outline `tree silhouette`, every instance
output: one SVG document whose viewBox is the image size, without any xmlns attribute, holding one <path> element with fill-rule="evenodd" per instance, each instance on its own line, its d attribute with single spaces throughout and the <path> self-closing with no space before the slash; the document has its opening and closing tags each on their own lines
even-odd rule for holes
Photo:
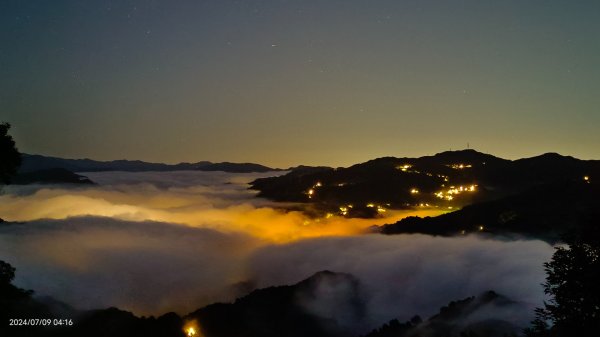
<svg viewBox="0 0 600 337">
<path fill-rule="evenodd" d="M 533 327 L 525 331 L 527 336 L 533 337 L 552 336 L 596 336 L 600 330 L 600 271 L 600 238 L 598 226 L 587 226 L 581 233 L 569 240 L 568 247 L 557 247 L 551 261 L 544 264 L 547 276 L 543 291 L 552 299 L 541 308 L 536 309 L 536 318 L 533 322 Z"/>
<path fill-rule="evenodd" d="M 11 125 L 7 123 L 0 123 L 0 184 L 8 184 L 12 176 L 16 174 L 17 170 L 21 163 L 21 155 L 17 149 L 14 141 L 11 135 L 8 134 Z"/>
<path fill-rule="evenodd" d="M 10 264 L 0 260 L 0 285 L 9 284 L 11 283 L 15 276 L 15 268 L 10 265 Z"/>
</svg>

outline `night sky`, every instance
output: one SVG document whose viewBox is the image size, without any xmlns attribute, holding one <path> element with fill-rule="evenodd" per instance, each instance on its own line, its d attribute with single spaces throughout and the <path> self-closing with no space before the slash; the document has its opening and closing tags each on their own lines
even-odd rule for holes
<svg viewBox="0 0 600 337">
<path fill-rule="evenodd" d="M 91 1 L 5 0 L 0 3 L 0 121 L 9 121 L 21 152 L 76 158 L 127 159 L 167 162 L 194 161 L 249 161 L 283 167 L 300 164 L 347 165 L 382 156 L 419 156 L 467 146 L 510 159 L 552 152 L 588 159 L 600 159 L 600 1 L 452 1 L 354 0 L 332 1 L 227 1 L 223 0 L 133 1 Z"/>
</svg>

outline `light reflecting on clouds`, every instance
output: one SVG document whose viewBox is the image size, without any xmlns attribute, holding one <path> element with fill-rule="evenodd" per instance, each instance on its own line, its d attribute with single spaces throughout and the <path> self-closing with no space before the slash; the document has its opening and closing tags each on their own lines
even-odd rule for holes
<svg viewBox="0 0 600 337">
<path fill-rule="evenodd" d="M 444 238 L 421 235 L 392 235 L 364 234 L 365 229 L 374 224 L 390 222 L 408 214 L 395 211 L 382 220 L 348 219 L 335 216 L 328 219 L 311 219 L 297 211 L 285 211 L 282 205 L 254 197 L 256 192 L 248 191 L 246 183 L 259 176 L 193 172 L 149 173 L 105 173 L 88 174 L 101 185 L 80 187 L 9 187 L 0 198 L 0 213 L 6 220 L 26 222 L 0 226 L 0 259 L 8 261 L 17 268 L 16 284 L 42 295 L 50 295 L 83 309 L 114 306 L 140 314 L 161 314 L 168 311 L 176 311 L 183 314 L 217 301 L 230 301 L 256 287 L 296 283 L 322 270 L 351 273 L 359 279 L 364 290 L 362 296 L 368 314 L 361 322 L 339 322 L 350 328 L 367 330 L 396 317 L 407 319 L 413 314 L 430 315 L 449 301 L 475 295 L 491 289 L 524 303 L 519 312 L 521 322 L 528 320 L 533 307 L 542 303 L 543 294 L 540 284 L 544 278 L 543 263 L 551 257 L 554 248 L 538 240 L 500 241 L 471 236 Z M 327 307 L 328 303 L 311 303 L 310 307 Z M 493 311 L 495 318 L 511 314 Z"/>
</svg>

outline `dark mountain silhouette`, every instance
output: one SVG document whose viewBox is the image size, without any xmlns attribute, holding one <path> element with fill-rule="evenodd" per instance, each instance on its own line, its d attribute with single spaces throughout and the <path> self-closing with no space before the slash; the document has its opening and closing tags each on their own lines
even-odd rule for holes
<svg viewBox="0 0 600 337">
<path fill-rule="evenodd" d="M 563 234 L 592 223 L 600 218 L 600 183 L 582 181 L 561 181 L 552 184 L 536 185 L 523 192 L 496 200 L 466 206 L 460 210 L 435 217 L 409 217 L 392 224 L 381 226 L 380 231 L 385 234 L 416 233 L 451 236 L 473 232 L 482 232 L 494 234 L 509 235 L 513 233 L 541 238 L 552 242 L 560 239 Z"/>
<path fill-rule="evenodd" d="M 402 323 L 395 319 L 363 337 L 390 337 L 429 336 L 460 337 L 465 336 L 492 337 L 515 336 L 519 334 L 522 329 L 516 323 L 520 318 L 516 312 L 514 321 L 501 320 L 490 317 L 489 313 L 500 310 L 510 311 L 520 304 L 492 291 L 488 291 L 480 296 L 472 297 L 457 301 L 453 301 L 441 308 L 439 313 L 424 321 L 417 315 L 409 321 Z M 487 311 L 487 315 L 480 314 Z"/>
<path fill-rule="evenodd" d="M 348 286 L 347 291 L 340 292 L 336 298 L 345 311 L 344 316 L 350 319 L 363 316 L 363 308 L 358 295 L 358 281 L 350 275 L 323 271 L 295 285 L 274 287 L 256 290 L 230 304 L 218 303 L 204 307 L 182 318 L 171 312 L 157 318 L 151 317 L 137 317 L 131 313 L 114 308 L 85 311 L 77 311 L 64 304 L 52 299 L 37 299 L 32 296 L 32 292 L 20 289 L 7 282 L 0 284 L 0 318 L 4 320 L 15 317 L 42 317 L 54 320 L 67 317 L 73 321 L 72 325 L 62 325 L 49 327 L 0 325 L 0 334 L 14 337 L 27 336 L 91 336 L 96 337 L 165 336 L 184 336 L 184 323 L 194 320 L 200 324 L 204 336 L 259 336 L 264 337 L 307 336 L 324 337 L 351 336 L 348 332 L 344 333 L 334 319 L 317 315 L 308 311 L 306 305 L 319 297 L 322 285 L 343 284 Z"/>
<path fill-rule="evenodd" d="M 182 170 L 193 170 L 202 165 L 211 164 L 208 162 L 201 162 L 193 164 L 189 163 L 183 163 L 175 165 L 171 165 L 159 163 L 150 163 L 134 160 L 99 161 L 88 159 L 68 159 L 38 155 L 23 154 L 23 160 L 20 168 L 20 172 L 27 172 L 44 169 L 59 168 L 63 168 L 75 172 L 117 171 L 159 171 Z"/>
<path fill-rule="evenodd" d="M 364 308 L 359 296 L 359 285 L 357 280 L 349 274 L 335 273 L 328 271 L 322 271 L 299 283 L 291 286 L 280 286 L 256 290 L 230 304 L 213 304 L 189 314 L 185 319 L 195 319 L 200 325 L 205 335 L 213 337 L 231 337 L 236 336 L 261 337 L 346 336 L 353 335 L 348 331 L 344 331 L 340 326 L 338 321 L 332 317 L 320 316 L 308 310 L 306 303 L 319 298 L 321 293 L 319 288 L 325 284 L 327 286 L 343 284 L 347 290 L 338 298 L 334 299 L 339 306 L 336 310 L 345 310 L 344 317 L 350 319 L 361 319 L 364 312 Z"/>
<path fill-rule="evenodd" d="M 20 173 L 57 168 L 62 168 L 74 172 L 122 171 L 136 172 L 151 171 L 168 171 L 191 170 L 214 171 L 221 171 L 237 173 L 262 172 L 275 171 L 280 170 L 267 167 L 262 165 L 249 163 L 213 163 L 206 161 L 202 161 L 195 163 L 181 163 L 177 164 L 151 163 L 135 160 L 98 161 L 89 159 L 67 159 L 37 155 L 23 154 Z"/>
<path fill-rule="evenodd" d="M 345 168 L 298 168 L 282 176 L 257 179 L 251 184 L 252 188 L 259 191 L 259 196 L 278 201 L 305 202 L 325 211 L 338 213 L 349 217 L 374 215 L 378 212 L 365 213 L 366 206 L 370 205 L 371 210 L 390 208 L 397 209 L 419 207 L 458 208 L 475 203 L 493 200 L 525 191 L 536 186 L 571 181 L 583 181 L 584 177 L 600 177 L 600 160 L 582 160 L 550 153 L 535 157 L 516 160 L 508 160 L 471 150 L 445 152 L 430 156 L 415 158 L 402 158 L 388 157 L 380 158 Z"/>
<path fill-rule="evenodd" d="M 13 178 L 12 183 L 17 185 L 34 184 L 34 183 L 41 184 L 94 184 L 91 180 L 82 175 L 76 174 L 66 169 L 60 168 L 54 168 L 52 169 L 48 169 L 19 173 Z"/>
<path fill-rule="evenodd" d="M 150 337 L 185 336 L 184 328 L 193 321 L 202 332 L 196 336 L 214 337 L 284 337 L 288 336 L 341 337 L 357 336 L 356 332 L 339 324 L 341 319 L 347 322 L 359 321 L 364 318 L 365 311 L 358 280 L 348 274 L 322 271 L 294 285 L 272 287 L 256 290 L 232 303 L 218 303 L 206 306 L 182 317 L 174 313 L 168 313 L 158 317 L 139 317 L 129 312 L 113 308 L 84 311 L 78 311 L 63 303 L 50 298 L 33 297 L 33 292 L 20 289 L 11 284 L 15 269 L 0 260 L 2 274 L 0 278 L 0 319 L 37 317 L 55 320 L 62 319 L 64 323 L 50 326 L 36 326 L 26 325 L 18 326 L 0 325 L 0 335 L 15 337 L 27 336 L 62 337 L 90 336 L 95 337 Z M 367 337 L 410 336 L 456 336 L 465 331 L 477 332 L 477 336 L 499 336 L 516 331 L 516 327 L 512 321 L 494 319 L 493 311 L 504 308 L 510 312 L 516 303 L 493 292 L 488 292 L 480 296 L 450 303 L 436 315 L 424 322 L 418 317 L 402 325 L 398 320 L 393 320 L 370 333 Z M 331 310 L 323 310 L 322 303 L 327 303 Z M 72 325 L 65 320 L 72 320 Z"/>
<path fill-rule="evenodd" d="M 239 163 L 223 162 L 221 163 L 210 163 L 198 166 L 197 170 L 206 171 L 221 171 L 233 173 L 243 173 L 264 172 L 275 171 L 280 170 L 267 167 L 259 164 L 251 163 Z"/>
</svg>

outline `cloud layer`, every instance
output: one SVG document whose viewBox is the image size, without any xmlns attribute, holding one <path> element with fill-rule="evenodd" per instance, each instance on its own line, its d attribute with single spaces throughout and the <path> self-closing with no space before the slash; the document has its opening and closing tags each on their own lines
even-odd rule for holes
<svg viewBox="0 0 600 337">
<path fill-rule="evenodd" d="M 259 177 L 274 174 L 230 174 L 222 172 L 191 172 L 147 172 L 143 173 L 115 172 L 90 173 L 86 174 L 100 186 L 63 187 L 59 186 L 9 187 L 5 195 L 0 196 L 0 216 L 6 220 L 15 221 L 30 221 L 40 219 L 63 219 L 75 216 L 96 216 L 109 217 L 129 221 L 156 221 L 182 224 L 195 227 L 210 228 L 229 233 L 242 232 L 264 240 L 275 242 L 287 242 L 303 238 L 330 235 L 346 235 L 362 233 L 368 226 L 392 222 L 409 215 L 431 215 L 441 213 L 436 210 L 389 212 L 388 217 L 375 220 L 347 219 L 335 216 L 327 219 L 312 219 L 297 211 L 288 211 L 284 209 L 287 205 L 255 197 L 256 192 L 248 190 L 247 183 Z"/>
<path fill-rule="evenodd" d="M 348 322 L 343 316 L 333 317 L 352 328 L 367 330 L 394 318 L 407 319 L 416 314 L 427 317 L 449 301 L 468 297 L 491 289 L 524 303 L 523 310 L 511 319 L 525 323 L 530 317 L 533 307 L 541 304 L 543 296 L 540 284 L 544 279 L 543 263 L 551 257 L 554 248 L 543 242 L 533 240 L 503 241 L 474 236 L 443 238 L 420 235 L 387 236 L 361 233 L 376 220 L 352 220 L 336 217 L 329 219 L 310 219 L 299 212 L 287 212 L 278 204 L 256 198 L 245 184 L 258 175 L 234 175 L 222 173 L 185 172 L 163 173 L 95 173 L 90 175 L 100 186 L 79 188 L 65 187 L 11 187 L 0 198 L 0 215 L 8 220 L 29 222 L 0 226 L 0 257 L 17 267 L 17 284 L 57 298 L 83 309 L 116 306 L 142 314 L 158 314 L 173 310 L 183 314 L 216 301 L 229 301 L 253 288 L 295 283 L 321 270 L 351 273 L 359 279 L 367 315 L 363 321 Z M 328 310 L 331 305 L 325 295 L 320 302 L 306 304 L 307 308 L 335 315 L 343 310 Z M 390 222 L 404 214 L 398 214 L 379 222 Z M 493 312 L 503 317 L 512 314 Z"/>
<path fill-rule="evenodd" d="M 525 312 L 519 312 L 518 322 L 525 323 L 529 320 L 533 308 L 540 305 L 544 297 L 540 286 L 545 276 L 542 264 L 550 258 L 554 249 L 542 241 L 502 241 L 473 236 L 450 238 L 434 237 L 423 235 L 403 235 L 385 236 L 373 234 L 361 236 L 312 239 L 281 246 L 264 247 L 250 258 L 250 269 L 260 287 L 275 284 L 288 284 L 306 277 L 316 270 L 343 271 L 356 276 L 362 282 L 367 303 L 368 317 L 367 325 L 374 325 L 398 317 L 406 320 L 416 314 L 428 317 L 450 301 L 480 294 L 488 290 L 494 290 L 524 304 Z"/>
</svg>

